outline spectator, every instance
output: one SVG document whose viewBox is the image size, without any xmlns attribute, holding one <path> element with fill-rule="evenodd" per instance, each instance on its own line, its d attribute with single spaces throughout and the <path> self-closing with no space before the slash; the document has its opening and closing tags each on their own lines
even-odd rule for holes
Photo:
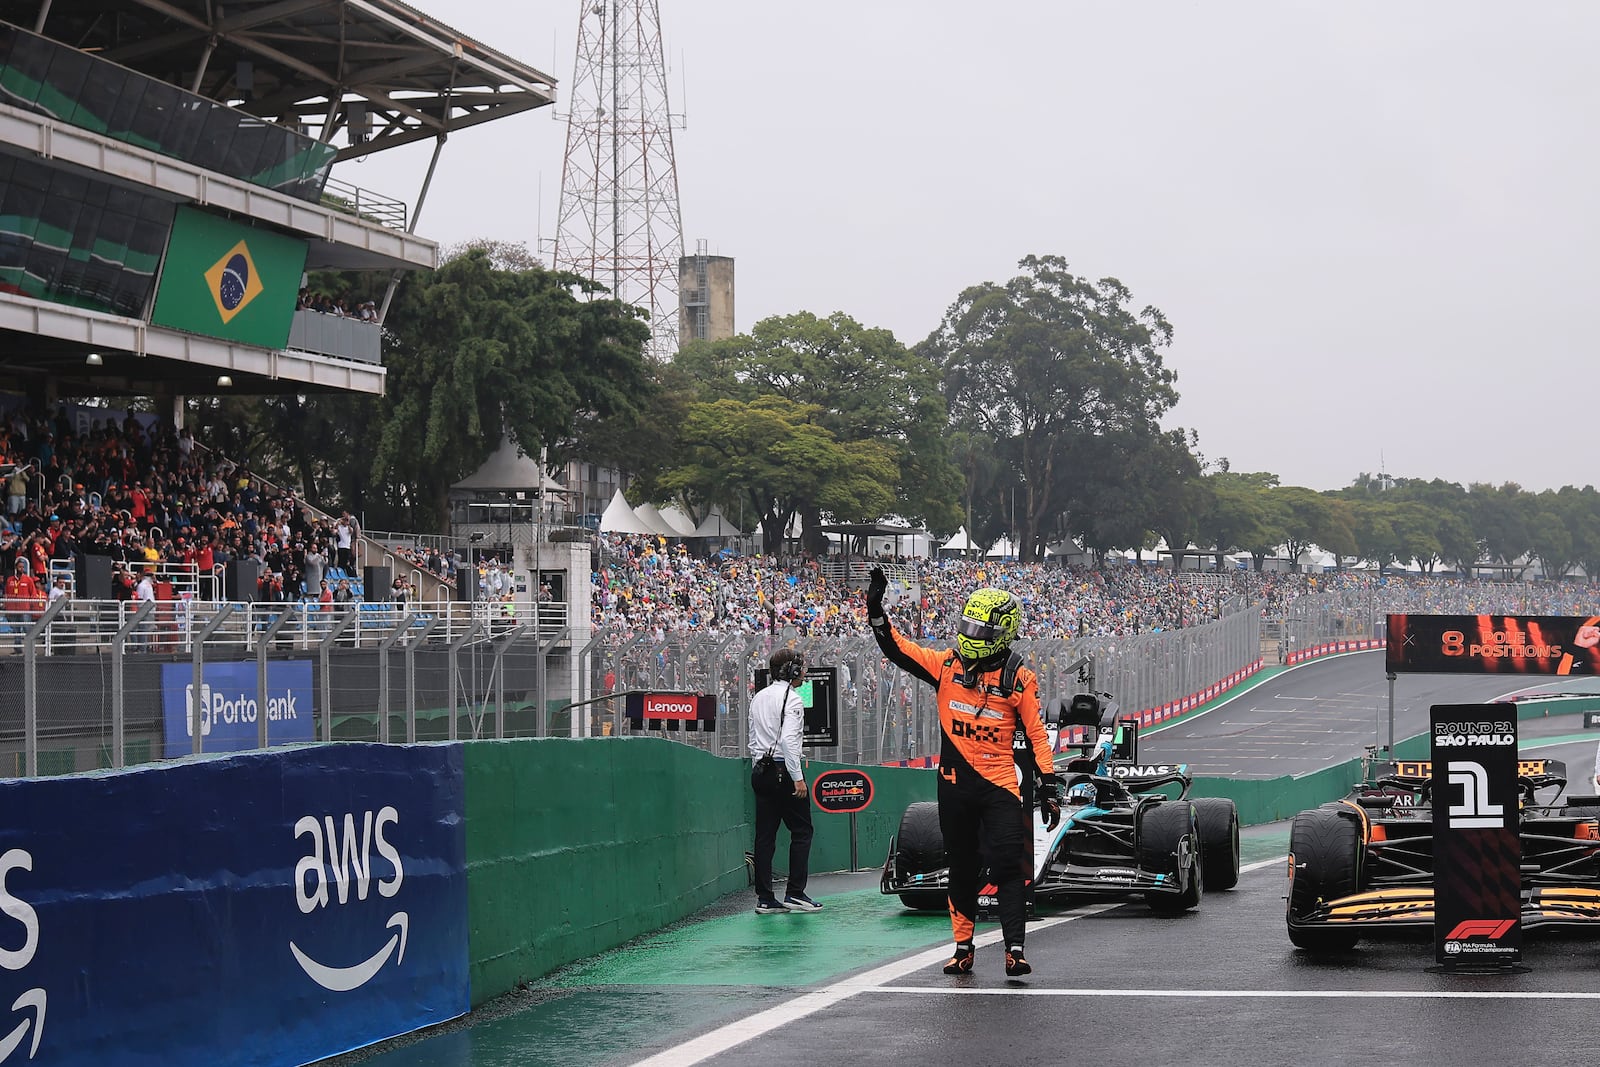
<svg viewBox="0 0 1600 1067">
<path fill-rule="evenodd" d="M 7 480 L 8 496 L 7 514 L 15 516 L 22 513 L 26 507 L 29 484 L 29 480 L 26 467 L 18 465 Z"/>
<path fill-rule="evenodd" d="M 12 631 L 17 634 L 16 647 L 21 648 L 22 633 L 36 619 L 42 608 L 44 600 L 39 584 L 28 570 L 26 560 L 19 558 L 14 561 L 13 571 L 5 581 L 4 597 L 5 617 Z"/>
<path fill-rule="evenodd" d="M 347 572 L 353 571 L 354 565 L 354 546 L 357 535 L 357 525 L 349 512 L 345 510 L 335 524 L 335 535 L 336 563 L 339 568 Z"/>
</svg>

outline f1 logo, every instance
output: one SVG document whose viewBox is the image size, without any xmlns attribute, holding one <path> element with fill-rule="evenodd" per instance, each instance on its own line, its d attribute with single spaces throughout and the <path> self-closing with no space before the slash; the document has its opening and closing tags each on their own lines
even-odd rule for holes
<svg viewBox="0 0 1600 1067">
<path fill-rule="evenodd" d="M 1470 761 L 1450 761 L 1447 765 L 1448 782 L 1451 787 L 1461 786 L 1463 800 L 1458 804 L 1451 804 L 1448 810 L 1450 829 L 1483 828 L 1503 828 L 1505 824 L 1503 805 L 1489 803 L 1487 770 L 1479 763 Z"/>
<path fill-rule="evenodd" d="M 1515 920 L 1467 920 L 1459 923 L 1447 936 L 1445 940 L 1461 940 L 1473 937 L 1484 937 L 1491 941 L 1498 940 L 1506 934 L 1514 924 Z"/>
</svg>

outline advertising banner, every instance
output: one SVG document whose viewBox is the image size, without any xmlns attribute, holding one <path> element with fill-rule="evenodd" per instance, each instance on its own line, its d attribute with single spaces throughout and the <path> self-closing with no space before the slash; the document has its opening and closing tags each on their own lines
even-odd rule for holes
<svg viewBox="0 0 1600 1067">
<path fill-rule="evenodd" d="M 0 996 L 0 1063 L 119 1065 L 302 1064 L 465 1014 L 469 1007 L 462 752 L 459 745 L 385 746 L 351 743 L 257 753 L 103 775 L 0 781 Z"/>
<path fill-rule="evenodd" d="M 810 790 L 814 803 L 819 810 L 832 813 L 852 813 L 864 810 L 870 805 L 873 794 L 873 783 L 866 771 L 855 769 L 836 769 L 822 772 L 814 777 Z"/>
<path fill-rule="evenodd" d="M 1563 675 L 1600 675 L 1600 617 L 1476 615 L 1431 615 L 1389 614 L 1385 665 L 1388 672 Z"/>
<path fill-rule="evenodd" d="M 167 249 L 151 319 L 153 324 L 278 351 L 287 343 L 307 254 L 306 242 L 263 229 L 252 227 L 190 207 L 178 207 Z"/>
<path fill-rule="evenodd" d="M 204 663 L 200 702 L 201 751 L 206 752 L 244 751 L 258 748 L 258 687 L 256 662 Z M 269 742 L 276 744 L 314 741 L 314 692 L 312 664 L 309 660 L 267 661 L 267 714 Z M 170 758 L 193 753 L 193 665 L 169 663 L 161 665 L 165 755 Z"/>
<path fill-rule="evenodd" d="M 675 692 L 633 693 L 624 695 L 624 713 L 634 729 L 642 728 L 675 730 L 679 729 L 715 731 L 718 700 L 716 694 L 698 694 Z"/>
<path fill-rule="evenodd" d="M 1517 726 L 1516 706 L 1508 703 L 1490 704 L 1438 705 L 1431 707 L 1431 801 L 1433 821 L 1434 889 L 1434 929 L 1437 964 L 1447 970 L 1497 969 L 1518 963 L 1522 946 Z"/>
</svg>

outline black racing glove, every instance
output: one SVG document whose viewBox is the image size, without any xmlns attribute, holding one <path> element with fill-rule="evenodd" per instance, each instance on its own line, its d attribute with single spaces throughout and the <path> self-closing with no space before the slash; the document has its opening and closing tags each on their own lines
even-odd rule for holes
<svg viewBox="0 0 1600 1067">
<path fill-rule="evenodd" d="M 1036 797 L 1041 817 L 1044 821 L 1047 830 L 1054 830 L 1059 824 L 1061 817 L 1060 792 L 1063 780 L 1053 774 L 1042 774 L 1036 786 Z"/>
<path fill-rule="evenodd" d="M 885 621 L 886 617 L 883 605 L 883 597 L 888 587 L 887 579 L 881 567 L 875 566 L 870 571 L 866 595 L 866 603 L 869 625 L 877 625 Z"/>
</svg>

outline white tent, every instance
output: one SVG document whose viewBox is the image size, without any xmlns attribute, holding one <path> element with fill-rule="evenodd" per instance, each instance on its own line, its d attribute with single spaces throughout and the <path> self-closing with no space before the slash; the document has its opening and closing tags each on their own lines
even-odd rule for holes
<svg viewBox="0 0 1600 1067">
<path fill-rule="evenodd" d="M 551 494 L 565 494 L 567 490 L 543 471 L 539 462 L 521 451 L 519 447 L 508 439 L 502 439 L 498 448 L 474 473 L 451 486 L 452 490 L 498 491 L 531 491 L 539 489 Z"/>
<path fill-rule="evenodd" d="M 679 538 L 684 536 L 670 524 L 663 517 L 653 504 L 646 502 L 633 509 L 636 516 L 640 521 L 651 528 L 650 532 L 663 536 L 674 538 Z"/>
<path fill-rule="evenodd" d="M 650 534 L 657 533 L 643 522 L 626 502 L 622 492 L 619 488 L 602 514 L 599 527 L 601 533 Z"/>
<path fill-rule="evenodd" d="M 972 542 L 963 525 L 958 529 L 957 533 L 941 545 L 939 551 L 967 552 L 976 547 Z"/>
<path fill-rule="evenodd" d="M 731 538 L 744 536 L 739 529 L 722 515 L 720 508 L 714 506 L 689 536 L 700 538 Z"/>
<path fill-rule="evenodd" d="M 1017 553 L 1009 537 L 1001 537 L 985 554 L 986 558 L 1014 558 Z"/>
<path fill-rule="evenodd" d="M 659 513 L 662 519 L 677 532 L 676 536 L 686 537 L 693 536 L 695 525 L 692 519 L 676 505 L 669 505 L 665 508 L 659 509 Z"/>
</svg>

